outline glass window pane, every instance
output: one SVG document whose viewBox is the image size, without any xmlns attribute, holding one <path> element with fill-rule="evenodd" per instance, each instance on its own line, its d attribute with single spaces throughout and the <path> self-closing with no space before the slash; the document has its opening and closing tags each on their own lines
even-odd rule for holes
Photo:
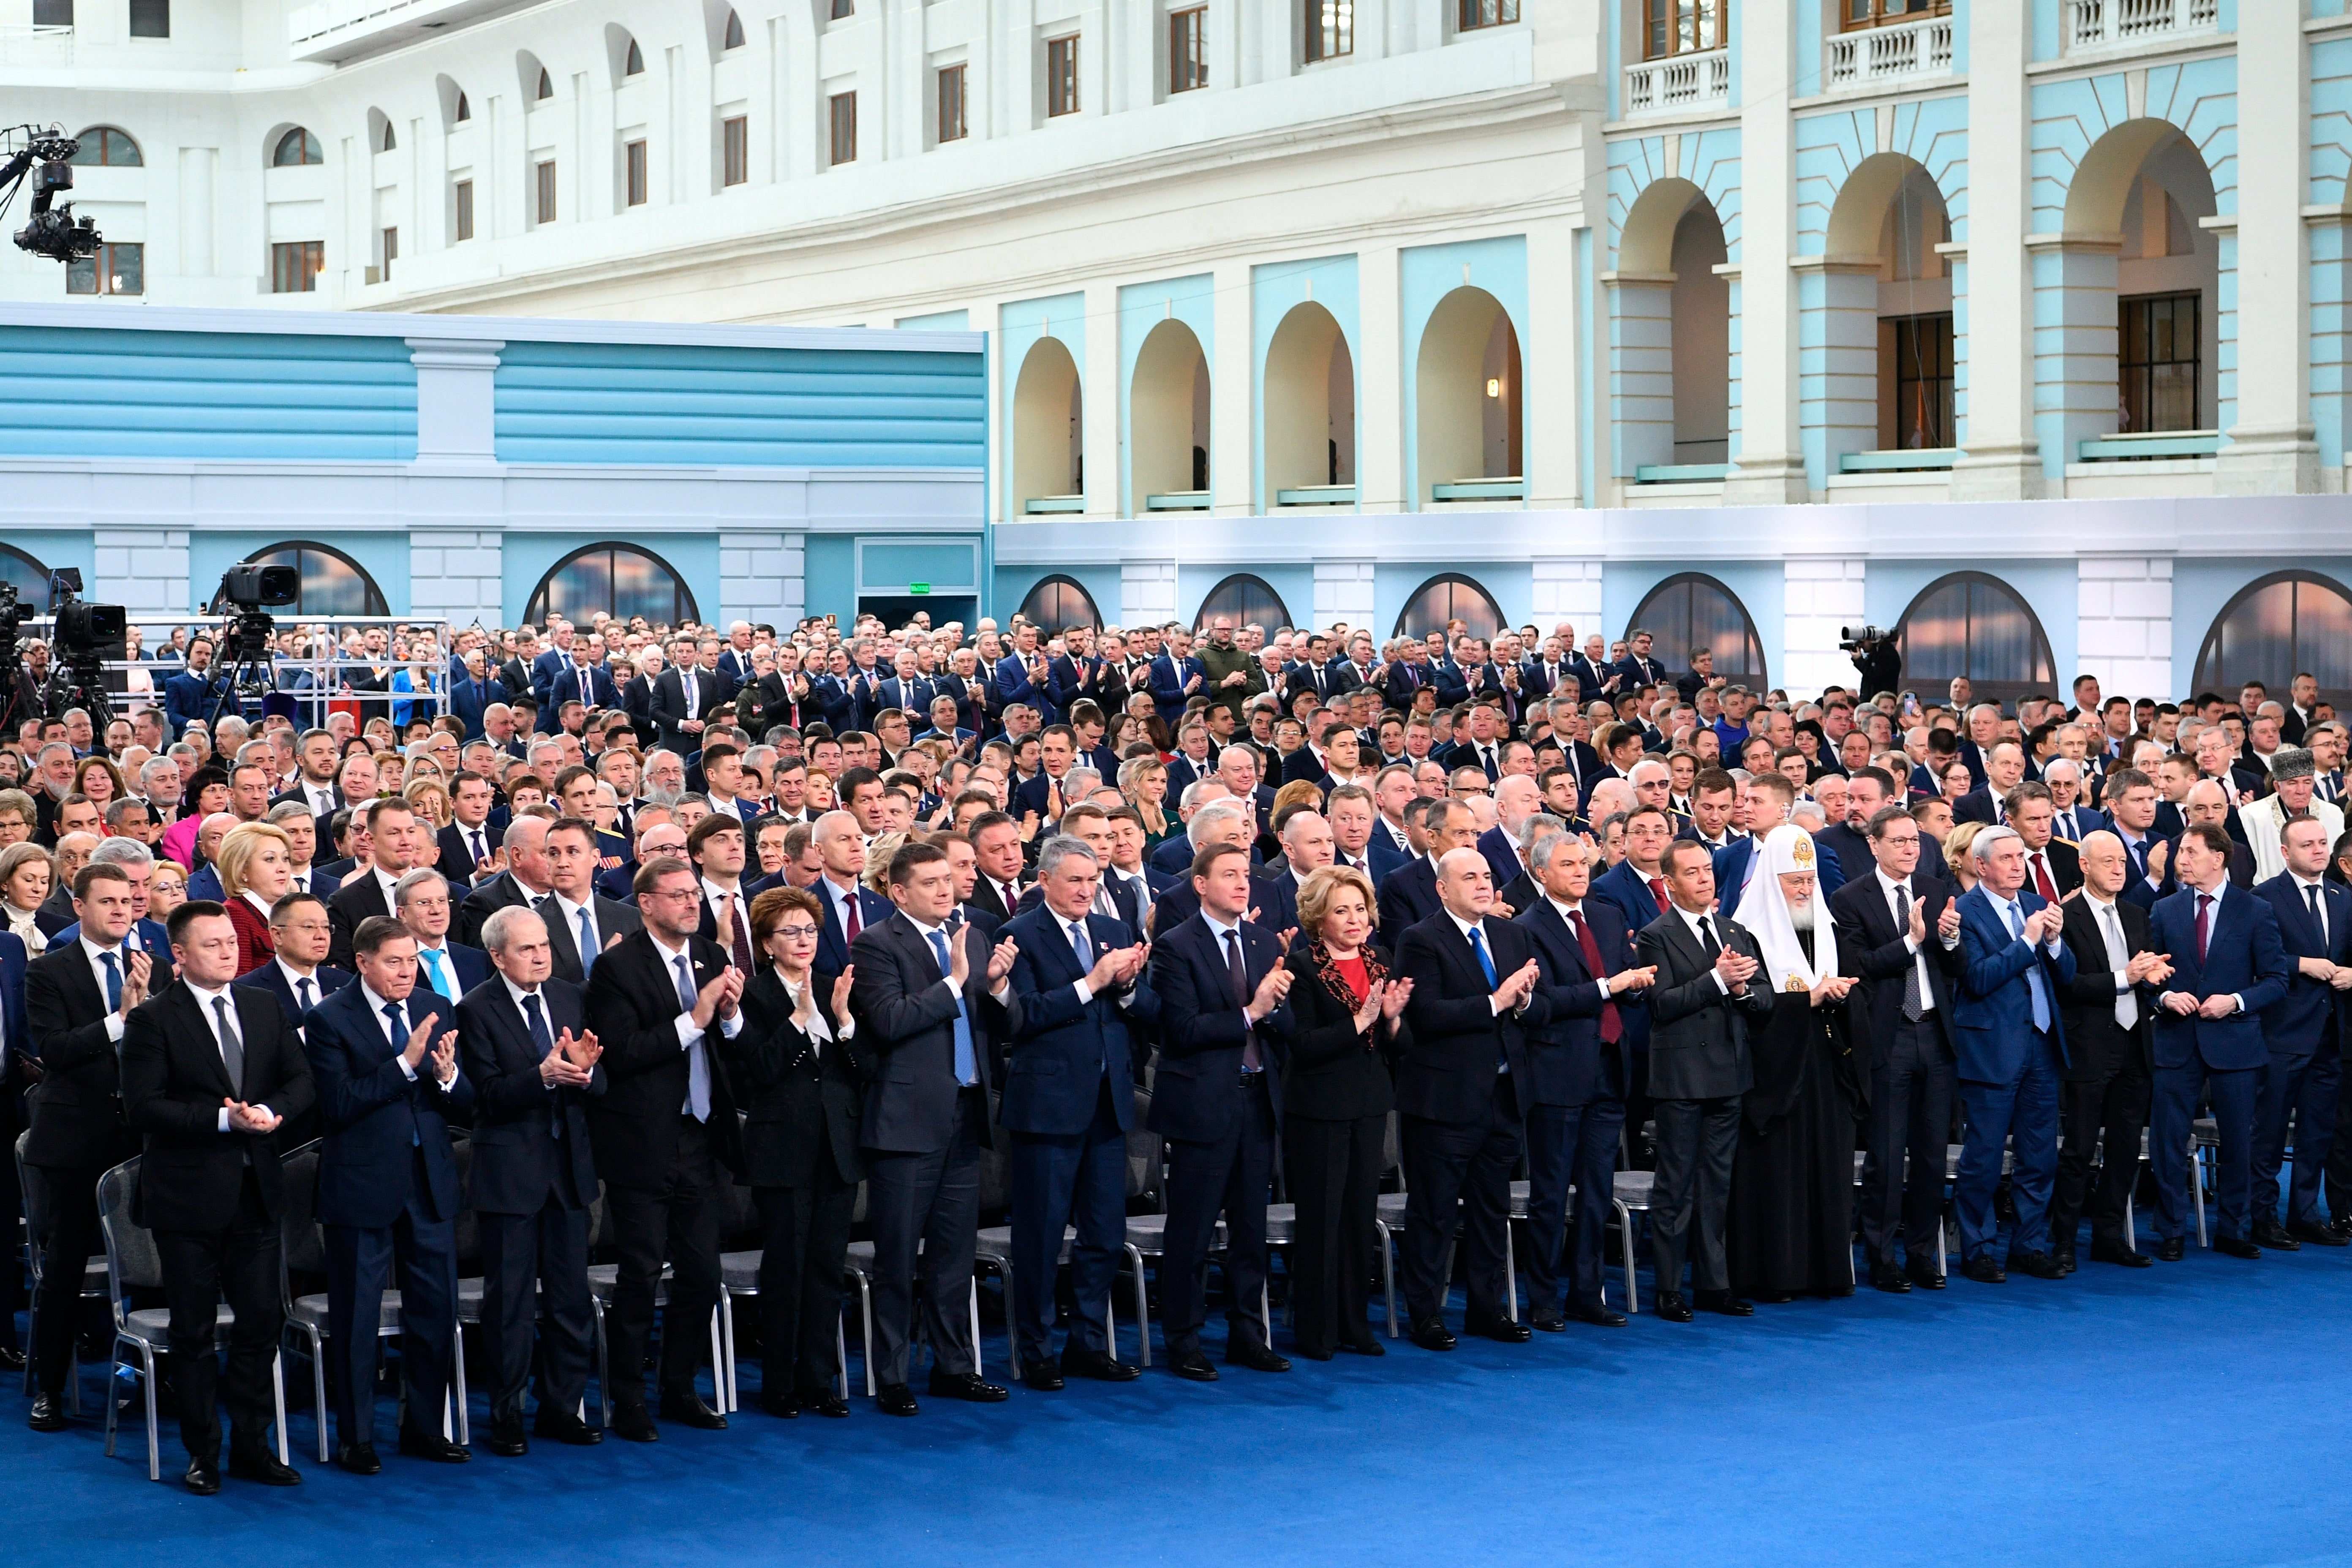
<svg viewBox="0 0 2352 1568">
<path fill-rule="evenodd" d="M 359 616 L 385 614 L 384 602 L 372 581 L 352 563 L 326 551 L 289 544 L 250 557 L 252 563 L 293 566 L 300 575 L 300 585 L 296 603 L 282 612 L 289 615 Z"/>
<path fill-rule="evenodd" d="M 582 623 L 600 610 L 625 620 L 638 616 L 651 622 L 673 624 L 693 616 L 693 599 L 682 580 L 661 561 L 643 552 L 599 545 L 565 561 L 545 579 L 526 607 L 526 618 L 537 624 L 551 614 Z"/>
<path fill-rule="evenodd" d="M 1285 604 L 1262 580 L 1248 575 L 1235 575 L 1218 584 L 1204 599 L 1196 618 L 1196 626 L 1206 626 L 1214 616 L 1231 616 L 1236 627 L 1256 623 L 1270 632 L 1290 622 Z"/>
<path fill-rule="evenodd" d="M 1900 641 L 1905 678 L 1912 680 L 1948 683 L 1953 677 L 1972 674 L 1968 668 L 1968 584 L 1955 581 L 1937 589 L 1915 602 L 1902 627 Z"/>
<path fill-rule="evenodd" d="M 2023 606 L 2012 596 L 1987 583 L 1970 582 L 1969 588 L 1969 676 L 2000 682 L 2032 682 L 2046 674 L 2036 663 L 2032 624 Z"/>
<path fill-rule="evenodd" d="M 2352 689 L 2352 603 L 2326 584 L 2305 581 L 2296 584 L 2294 661 L 2279 672 L 2284 679 L 2302 670 L 2314 673 L 2324 691 L 2339 693 Z"/>
<path fill-rule="evenodd" d="M 1049 637 L 1073 626 L 1096 626 L 1100 624 L 1098 612 L 1091 597 L 1079 584 L 1065 577 L 1051 577 L 1038 584 L 1024 600 L 1020 613 Z"/>
<path fill-rule="evenodd" d="M 1451 619 L 1462 619 L 1468 636 L 1490 639 L 1498 633 L 1503 624 L 1500 610 L 1479 585 L 1466 578 L 1447 575 L 1424 585 L 1409 603 L 1396 624 L 1395 634 L 1421 636 L 1433 630 L 1443 630 Z"/>
<path fill-rule="evenodd" d="M 1749 617 L 1738 599 L 1717 584 L 1697 576 L 1683 575 L 1667 579 L 1650 592 L 1628 624 L 1628 633 L 1636 626 L 1653 633 L 1653 657 L 1670 670 L 1687 668 L 1690 651 L 1702 646 L 1711 651 L 1715 671 L 1732 681 L 1759 689 L 1766 683 L 1768 671 Z"/>
</svg>

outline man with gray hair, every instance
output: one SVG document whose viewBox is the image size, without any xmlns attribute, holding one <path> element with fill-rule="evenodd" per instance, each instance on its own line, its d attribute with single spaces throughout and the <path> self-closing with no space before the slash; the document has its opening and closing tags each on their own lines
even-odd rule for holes
<svg viewBox="0 0 2352 1568">
<path fill-rule="evenodd" d="M 417 943 L 418 980 L 451 1004 L 490 978 L 490 966 L 480 950 L 451 943 L 448 939 L 452 910 L 451 884 L 430 866 L 410 869 L 401 876 L 394 887 L 394 913 Z"/>
<path fill-rule="evenodd" d="M 2313 752 L 2300 747 L 2281 747 L 2271 753 L 2269 769 L 2273 793 L 2236 808 L 2246 843 L 2254 854 L 2256 881 L 2267 881 L 2284 873 L 2286 864 L 2281 843 L 2282 828 L 2290 818 L 2305 812 L 2316 818 L 2326 829 L 2331 847 L 2346 829 L 2342 808 L 2315 797 L 2316 770 Z"/>
</svg>

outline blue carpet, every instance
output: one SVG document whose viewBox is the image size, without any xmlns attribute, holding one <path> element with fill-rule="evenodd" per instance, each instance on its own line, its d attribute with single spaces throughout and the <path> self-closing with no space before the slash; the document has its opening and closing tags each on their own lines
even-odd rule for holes
<svg viewBox="0 0 2352 1568">
<path fill-rule="evenodd" d="M 849 1420 L 777 1422 L 749 1405 L 724 1434 L 666 1428 L 657 1447 L 558 1447 L 448 1470 L 392 1455 L 384 1405 L 385 1475 L 365 1481 L 315 1463 L 308 1413 L 289 1423 L 306 1485 L 280 1493 L 234 1481 L 212 1500 L 184 1495 L 173 1426 L 165 1423 L 165 1485 L 146 1481 L 139 1427 L 110 1462 L 90 1418 L 60 1437 L 28 1433 L 9 1399 L 0 1434 L 10 1564 L 196 1561 L 347 1567 L 433 1555 L 465 1562 L 990 1563 L 1175 1563 L 1722 1564 L 2347 1564 L 2336 1469 L 2351 1436 L 2352 1255 L 2321 1248 L 2246 1263 L 2192 1248 L 2185 1263 L 2131 1272 L 2095 1263 L 2063 1283 L 2036 1280 L 1761 1308 L 1754 1320 L 1670 1325 L 1645 1312 L 1618 1332 L 1580 1327 L 1517 1347 L 1470 1341 L 1448 1356 L 1394 1342 L 1386 1359 L 1341 1358 L 1273 1377 L 1229 1368 L 1214 1386 L 1183 1384 L 1157 1364 L 1139 1384 L 1081 1384 L 984 1409 L 930 1401 L 913 1421 L 884 1418 L 861 1395 Z"/>
</svg>

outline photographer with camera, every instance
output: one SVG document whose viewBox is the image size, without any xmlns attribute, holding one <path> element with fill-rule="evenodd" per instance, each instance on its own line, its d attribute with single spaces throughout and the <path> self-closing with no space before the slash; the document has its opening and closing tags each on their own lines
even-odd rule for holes
<svg viewBox="0 0 2352 1568">
<path fill-rule="evenodd" d="M 1860 693 L 1864 699 L 1896 689 L 1901 669 L 1901 655 L 1893 633 L 1873 626 L 1841 627 L 1841 649 L 1846 652 L 1859 673 Z"/>
</svg>

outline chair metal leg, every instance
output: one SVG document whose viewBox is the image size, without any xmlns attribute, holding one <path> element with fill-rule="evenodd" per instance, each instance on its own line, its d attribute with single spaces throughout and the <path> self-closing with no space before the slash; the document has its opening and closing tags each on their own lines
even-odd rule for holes
<svg viewBox="0 0 2352 1568">
<path fill-rule="evenodd" d="M 849 1386 L 846 1364 L 845 1315 L 837 1312 L 836 1321 L 836 1355 L 838 1393 L 840 1397 L 845 1401 L 849 1395 Z M 763 1383 L 765 1373 L 763 1366 Z"/>
<path fill-rule="evenodd" d="M 731 1293 L 722 1289 L 719 1303 L 720 1337 L 724 1349 L 723 1377 L 715 1376 L 714 1382 L 722 1393 L 725 1402 L 721 1413 L 731 1413 L 740 1408 L 737 1381 L 736 1338 L 731 1304 Z"/>
<path fill-rule="evenodd" d="M 142 1344 L 142 1349 L 144 1370 L 143 1376 L 150 1480 L 161 1481 L 160 1455 L 160 1428 L 154 1357 L 152 1348 Z"/>
<path fill-rule="evenodd" d="M 1612 1197 L 1612 1202 L 1619 1220 L 1622 1265 L 1628 1315 L 1638 1314 L 1638 1291 L 1635 1272 L 1634 1228 L 1629 1209 L 1622 1202 Z M 1602 1300 L 1605 1306 L 1605 1287 Z"/>
<path fill-rule="evenodd" d="M 460 1447 L 470 1444 L 470 1422 L 468 1405 L 466 1355 L 463 1339 L 463 1329 L 461 1324 L 454 1333 L 454 1393 L 457 1432 L 454 1439 Z"/>
<path fill-rule="evenodd" d="M 330 1460 L 329 1418 L 326 1384 L 323 1370 L 323 1338 L 315 1327 L 305 1327 L 310 1342 L 309 1353 L 313 1374 L 315 1410 L 319 1462 L 323 1465 Z"/>
<path fill-rule="evenodd" d="M 1376 1219 L 1375 1226 L 1381 1242 L 1381 1259 L 1385 1296 L 1388 1336 L 1393 1340 L 1399 1337 L 1393 1250 L 1391 1231 L 1385 1222 Z"/>
<path fill-rule="evenodd" d="M 709 1329 L 712 1359 L 713 1395 L 716 1407 L 721 1415 L 726 1414 L 730 1408 L 727 1396 L 727 1376 L 722 1331 L 720 1308 L 714 1307 L 709 1321 Z"/>
<path fill-rule="evenodd" d="M 609 1345 L 603 1301 L 592 1292 L 592 1313 L 593 1321 L 600 1397 L 604 1428 L 610 1429 L 614 1413 L 614 1400 L 609 1361 Z"/>
<path fill-rule="evenodd" d="M 877 1396 L 874 1333 L 869 1279 L 862 1272 L 856 1275 L 860 1295 L 866 1373 L 866 1396 L 870 1398 Z"/>
<path fill-rule="evenodd" d="M 1510 1222 L 1507 1217 L 1506 1232 L 1507 1319 L 1513 1322 L 1518 1321 L 1518 1307 L 1517 1292 L 1515 1258 L 1515 1240 Z"/>
<path fill-rule="evenodd" d="M 106 1403 L 105 1438 L 104 1454 L 110 1458 L 115 1454 L 120 1398 L 117 1387 L 125 1366 L 120 1355 L 120 1350 L 126 1342 L 119 1332 L 113 1343 L 109 1374 L 109 1385 Z"/>
<path fill-rule="evenodd" d="M 984 1361 L 981 1338 L 981 1321 L 976 1274 L 971 1284 L 970 1308 L 971 1334 L 974 1362 L 973 1374 L 980 1375 L 984 1370 Z"/>
<path fill-rule="evenodd" d="M 1136 1311 L 1139 1328 L 1139 1360 L 1140 1367 L 1149 1368 L 1151 1363 L 1150 1342 L 1150 1324 L 1143 1256 L 1133 1244 L 1123 1243 L 1122 1247 L 1133 1270 L 1135 1282 Z"/>
<path fill-rule="evenodd" d="M 272 1373 L 275 1409 L 278 1458 L 280 1464 L 290 1464 L 290 1453 L 287 1426 L 287 1411 L 283 1361 L 284 1353 L 282 1345 L 273 1361 Z"/>
<path fill-rule="evenodd" d="M 2206 1150 L 2191 1145 L 2190 1185 L 2197 1223 L 2200 1247 L 2210 1247 L 2204 1194 L 2204 1178 L 2206 1171 Z"/>
</svg>

